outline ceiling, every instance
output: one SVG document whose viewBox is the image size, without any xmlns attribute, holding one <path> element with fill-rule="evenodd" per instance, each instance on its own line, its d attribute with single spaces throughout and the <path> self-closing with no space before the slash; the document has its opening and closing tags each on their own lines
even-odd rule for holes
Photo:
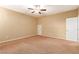
<svg viewBox="0 0 79 59">
<path fill-rule="evenodd" d="M 27 9 L 30 7 L 34 7 L 31 5 L 27 6 L 23 5 L 9 5 L 7 6 L 2 6 L 2 7 L 15 11 L 26 14 L 27 15 L 28 15 L 36 17 L 45 16 L 58 13 L 64 12 L 76 9 L 79 7 L 78 5 L 45 5 L 41 6 L 41 8 L 45 8 L 46 10 L 47 11 L 43 11 L 42 14 L 36 13 L 31 13 L 31 11 Z"/>
</svg>

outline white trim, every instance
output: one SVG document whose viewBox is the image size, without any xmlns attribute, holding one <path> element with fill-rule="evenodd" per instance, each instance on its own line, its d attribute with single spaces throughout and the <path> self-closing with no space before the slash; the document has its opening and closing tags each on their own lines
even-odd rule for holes
<svg viewBox="0 0 79 59">
<path fill-rule="evenodd" d="M 20 36 L 22 37 L 13 38 L 15 39 L 10 39 L 3 41 L 0 42 L 1 43 L 3 43 L 11 41 L 17 40 L 30 37 L 32 36 Z"/>
</svg>

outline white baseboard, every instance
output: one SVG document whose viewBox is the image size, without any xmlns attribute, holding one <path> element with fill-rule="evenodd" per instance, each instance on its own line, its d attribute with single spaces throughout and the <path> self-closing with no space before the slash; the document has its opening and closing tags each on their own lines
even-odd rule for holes
<svg viewBox="0 0 79 59">
<path fill-rule="evenodd" d="M 36 35 L 32 35 L 30 36 L 23 36 L 12 39 L 4 40 L 6 41 L 1 41 L 0 43 L 3 43 L 11 41 L 17 40 L 25 38 L 28 38 Z"/>
</svg>

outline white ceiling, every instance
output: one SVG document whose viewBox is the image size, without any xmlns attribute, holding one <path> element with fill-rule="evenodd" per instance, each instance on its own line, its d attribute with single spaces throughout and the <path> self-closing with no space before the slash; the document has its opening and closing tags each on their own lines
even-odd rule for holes
<svg viewBox="0 0 79 59">
<path fill-rule="evenodd" d="M 9 5 L 7 6 L 3 6 L 1 7 L 7 8 L 11 10 L 15 11 L 26 14 L 27 15 L 33 16 L 36 17 L 45 16 L 58 13 L 64 12 L 76 9 L 78 8 L 78 5 L 46 5 L 41 8 L 46 8 L 47 10 L 48 11 L 44 11 L 41 15 L 37 13 L 32 14 L 30 10 L 26 9 L 29 7 L 30 7 L 32 6 L 19 5 Z"/>
</svg>

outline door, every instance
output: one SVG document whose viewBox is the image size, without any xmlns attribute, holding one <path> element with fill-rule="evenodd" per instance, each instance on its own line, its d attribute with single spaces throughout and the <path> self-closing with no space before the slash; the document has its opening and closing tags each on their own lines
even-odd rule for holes
<svg viewBox="0 0 79 59">
<path fill-rule="evenodd" d="M 73 41 L 77 41 L 77 37 L 78 39 L 77 35 L 77 31 L 78 25 L 77 27 L 78 22 L 77 21 L 77 17 L 72 17 L 74 18 L 67 18 L 66 21 L 66 39 L 69 40 Z"/>
<path fill-rule="evenodd" d="M 40 25 L 37 25 L 37 35 L 42 35 L 42 25 L 38 24 Z"/>
</svg>

